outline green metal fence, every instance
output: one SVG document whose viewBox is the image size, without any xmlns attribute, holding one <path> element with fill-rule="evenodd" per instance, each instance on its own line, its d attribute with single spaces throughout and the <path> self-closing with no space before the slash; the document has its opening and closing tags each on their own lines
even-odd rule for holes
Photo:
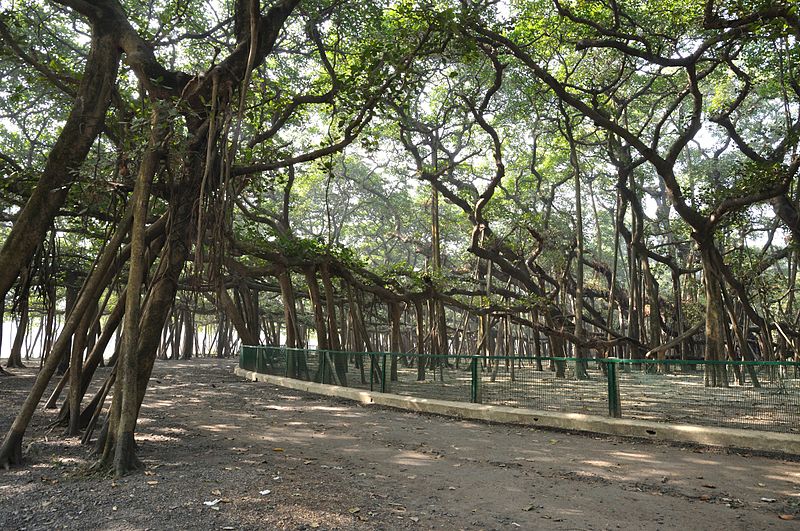
<svg viewBox="0 0 800 531">
<path fill-rule="evenodd" d="M 611 358 L 578 359 L 574 358 L 499 356 L 438 356 L 411 354 L 344 352 L 262 346 L 242 346 L 240 356 L 240 368 L 256 372 L 411 396 L 519 407 L 550 411 L 583 413 L 644 420 L 795 433 L 800 433 L 800 362 L 778 361 L 626 360 Z M 418 368 L 424 365 L 424 379 Z"/>
</svg>

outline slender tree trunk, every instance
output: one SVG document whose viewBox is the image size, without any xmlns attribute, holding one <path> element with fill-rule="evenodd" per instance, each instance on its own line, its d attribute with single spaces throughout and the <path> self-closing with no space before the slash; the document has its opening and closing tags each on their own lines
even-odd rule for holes
<svg viewBox="0 0 800 531">
<path fill-rule="evenodd" d="M 334 291 L 330 275 L 329 264 L 322 262 L 320 269 L 321 276 L 325 297 L 325 302 L 328 326 L 328 333 L 330 348 L 335 351 L 342 351 L 338 323 L 336 316 L 336 307 L 334 297 Z M 337 353 L 333 355 L 334 366 L 339 384 L 343 386 L 347 386 L 347 354 Z"/>
<path fill-rule="evenodd" d="M 131 232 L 131 252 L 120 358 L 117 364 L 117 376 L 115 392 L 116 407 L 112 409 L 112 421 L 109 428 L 111 435 L 101 462 L 108 464 L 113 454 L 113 468 L 115 475 L 119 477 L 142 466 L 135 454 L 134 434 L 138 412 L 138 375 L 139 365 L 137 346 L 140 333 L 144 332 L 140 327 L 142 286 L 146 277 L 145 244 L 146 221 L 149 208 L 150 186 L 158 169 L 162 156 L 162 143 L 166 132 L 163 113 L 156 107 L 152 112 L 149 144 L 138 172 L 132 201 L 134 211 Z M 155 338 L 160 338 L 160 328 Z"/>
<path fill-rule="evenodd" d="M 390 339 L 389 351 L 393 353 L 392 358 L 390 381 L 398 381 L 397 358 L 396 353 L 401 353 L 401 327 L 402 307 L 400 303 L 393 301 L 389 303 Z"/>
<path fill-rule="evenodd" d="M 418 358 L 417 375 L 417 381 L 424 381 L 426 378 L 426 373 L 427 358 L 424 356 L 425 352 L 424 339 L 425 335 L 424 320 L 424 311 L 422 303 L 418 300 L 414 298 L 414 303 L 416 322 L 416 338 Z"/>
<path fill-rule="evenodd" d="M 183 323 L 184 325 L 182 350 L 181 355 L 181 359 L 186 360 L 190 360 L 193 356 L 194 352 L 195 334 L 195 324 L 194 317 L 190 309 L 187 307 L 184 311 Z"/>
<path fill-rule="evenodd" d="M 96 342 L 87 358 L 82 370 L 82 375 L 80 389 L 80 398 L 83 399 L 97 367 L 99 366 L 106 348 L 117 329 L 122 319 L 124 312 L 126 294 L 123 291 L 114 309 L 109 316 L 99 338 Z M 59 423 L 71 416 L 70 407 L 70 401 L 65 401 L 56 423 Z M 57 396 L 55 389 L 48 402 L 49 407 L 54 407 Z M 59 383 L 62 387 L 67 378 L 63 378 Z"/>
<path fill-rule="evenodd" d="M 330 350 L 330 345 L 328 340 L 326 323 L 323 311 L 323 304 L 316 275 L 316 266 L 307 266 L 304 270 L 309 292 L 310 302 L 314 316 L 315 329 L 317 337 L 317 347 L 320 351 L 319 355 L 321 364 L 320 362 L 315 380 L 321 383 L 332 383 L 332 371 L 329 363 L 321 363 L 323 356 L 327 356 L 326 350 Z"/>
<path fill-rule="evenodd" d="M 92 322 L 97 308 L 97 304 L 93 304 L 83 315 L 74 335 L 71 354 L 69 374 L 70 386 L 68 399 L 70 411 L 68 433 L 71 437 L 79 434 L 80 428 L 79 422 L 81 409 L 80 407 L 82 395 L 81 388 L 82 375 L 83 355 L 86 344 L 86 337 L 90 326 Z"/>
<path fill-rule="evenodd" d="M 80 288 L 78 285 L 78 273 L 70 269 L 65 276 L 66 290 L 65 315 L 65 319 L 71 316 L 76 304 L 76 302 L 80 293 Z M 62 375 L 66 373 L 69 367 L 69 357 L 64 355 L 59 364 L 57 370 L 57 374 Z M 72 335 L 67 339 L 70 343 L 67 348 L 71 350 Z"/>
<path fill-rule="evenodd" d="M 228 319 L 245 345 L 259 345 L 258 337 L 251 329 L 248 325 L 244 317 L 235 303 L 228 293 L 229 292 L 221 284 L 217 291 L 217 304 L 225 313 Z M 184 321 L 191 320 L 191 317 L 187 310 L 184 316 Z"/>
<path fill-rule="evenodd" d="M 15 337 L 6 366 L 9 368 L 23 368 L 22 358 L 21 354 L 23 341 L 28 329 L 29 319 L 29 289 L 30 285 L 28 268 L 24 268 L 21 278 L 22 288 L 20 289 L 19 310 L 20 317 L 17 328 Z"/>
</svg>

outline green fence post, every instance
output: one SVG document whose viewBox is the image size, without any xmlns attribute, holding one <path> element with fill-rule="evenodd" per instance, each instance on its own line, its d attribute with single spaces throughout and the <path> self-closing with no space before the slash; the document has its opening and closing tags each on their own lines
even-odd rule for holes
<svg viewBox="0 0 800 531">
<path fill-rule="evenodd" d="M 622 416 L 618 381 L 617 370 L 617 366 L 618 360 L 615 358 L 608 358 L 605 362 L 607 365 L 608 401 L 609 416 L 616 418 L 621 418 Z"/>
<path fill-rule="evenodd" d="M 325 351 L 318 351 L 318 355 L 320 371 L 320 383 L 326 383 L 326 376 L 325 357 L 326 359 Z"/>
<path fill-rule="evenodd" d="M 374 354 L 370 353 L 369 356 L 370 364 L 369 368 L 370 376 L 370 391 L 374 391 L 374 369 L 375 371 L 374 362 Z"/>
<path fill-rule="evenodd" d="M 472 356 L 471 363 L 471 403 L 479 403 L 478 388 L 479 384 L 478 379 L 478 356 Z"/>
<path fill-rule="evenodd" d="M 386 353 L 382 353 L 381 384 L 381 392 L 384 393 L 386 392 Z"/>
<path fill-rule="evenodd" d="M 287 377 L 289 376 L 289 357 L 290 353 L 288 348 L 287 347 L 283 347 L 284 357 L 284 376 Z"/>
</svg>

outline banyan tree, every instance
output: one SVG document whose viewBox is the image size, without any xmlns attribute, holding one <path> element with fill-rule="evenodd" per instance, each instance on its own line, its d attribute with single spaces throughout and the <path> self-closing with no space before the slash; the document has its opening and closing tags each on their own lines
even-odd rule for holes
<svg viewBox="0 0 800 531">
<path fill-rule="evenodd" d="M 744 360 L 796 358 L 800 312 L 797 302 L 800 103 L 797 6 L 782 2 L 553 2 L 194 1 L 57 0 L 46 4 L 27 0 L 2 6 L 0 184 L 0 307 L 15 336 L 0 342 L 11 354 L 9 368 L 38 358 L 42 367 L 0 448 L 0 465 L 21 464 L 23 436 L 46 391 L 68 435 L 95 441 L 98 469 L 121 475 L 139 467 L 133 437 L 155 359 L 210 353 L 232 355 L 236 343 L 322 348 L 331 361 L 311 372 L 301 349 L 287 357 L 287 375 L 341 385 L 378 378 L 396 380 L 403 353 L 416 352 L 416 377 L 424 381 L 454 354 L 482 356 L 493 378 L 500 367 L 495 355 L 550 356 L 556 377 L 587 379 L 589 358 Z M 705 386 L 728 386 L 732 380 L 724 364 L 706 364 Z M 392 352 L 390 370 L 377 374 L 359 353 Z M 752 370 L 735 378 L 759 385 Z"/>
</svg>

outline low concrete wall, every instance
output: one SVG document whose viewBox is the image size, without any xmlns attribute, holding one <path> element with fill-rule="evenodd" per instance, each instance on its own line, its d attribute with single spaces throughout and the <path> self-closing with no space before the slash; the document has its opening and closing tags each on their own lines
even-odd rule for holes
<svg viewBox="0 0 800 531">
<path fill-rule="evenodd" d="M 758 451 L 787 453 L 800 455 L 800 435 L 783 433 L 677 424 L 660 423 L 573 413 L 555 412 L 412 397 L 388 393 L 374 392 L 304 381 L 247 371 L 237 367 L 234 371 L 236 375 L 250 380 L 265 382 L 301 391 L 356 401 L 366 405 L 372 404 L 425 413 L 486 421 L 599 433 L 603 434 L 735 448 L 749 449 Z"/>
</svg>

